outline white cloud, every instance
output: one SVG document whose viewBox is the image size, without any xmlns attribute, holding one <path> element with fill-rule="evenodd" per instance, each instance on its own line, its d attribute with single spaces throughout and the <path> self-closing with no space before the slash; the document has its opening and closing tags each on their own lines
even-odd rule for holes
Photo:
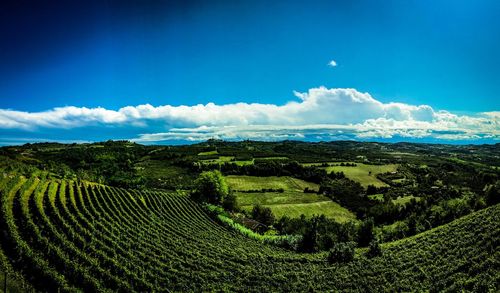
<svg viewBox="0 0 500 293">
<path fill-rule="evenodd" d="M 337 62 L 334 60 L 332 60 L 327 64 L 331 67 L 336 67 L 337 66 Z"/>
<path fill-rule="evenodd" d="M 61 107 L 41 112 L 28 112 L 0 109 L 0 129 L 21 129 L 27 131 L 35 131 L 40 128 L 68 129 L 91 126 L 131 126 L 143 134 L 138 137 L 136 141 L 185 140 L 203 140 L 208 138 L 277 140 L 282 139 L 300 139 L 308 137 L 322 137 L 326 140 L 336 137 L 369 138 L 414 137 L 418 138 L 429 137 L 444 139 L 475 139 L 486 138 L 498 140 L 500 136 L 500 112 L 496 111 L 460 116 L 443 110 L 437 111 L 427 105 L 412 105 L 401 103 L 383 103 L 373 98 L 370 94 L 360 92 L 354 89 L 317 87 L 304 92 L 295 92 L 296 99 L 282 105 L 253 103 L 241 103 L 218 105 L 212 103 L 189 106 L 175 106 L 167 105 L 155 107 L 151 105 L 128 106 L 117 110 L 111 110 L 102 108 L 68 107 Z"/>
</svg>

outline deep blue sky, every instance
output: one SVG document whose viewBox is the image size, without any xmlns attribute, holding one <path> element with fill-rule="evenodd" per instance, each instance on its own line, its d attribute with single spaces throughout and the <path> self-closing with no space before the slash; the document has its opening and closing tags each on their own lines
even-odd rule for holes
<svg viewBox="0 0 500 293">
<path fill-rule="evenodd" d="M 202 1 L 198 2 L 126 1 L 66 1 L 59 3 L 29 3 L 34 1 L 11 1 L 0 8 L 0 107 L 26 111 L 39 111 L 58 106 L 70 105 L 116 109 L 123 106 L 150 103 L 154 105 L 173 104 L 249 102 L 283 103 L 292 99 L 292 90 L 303 91 L 321 85 L 329 87 L 350 87 L 369 92 L 382 102 L 395 101 L 416 104 L 428 104 L 437 109 L 460 111 L 487 111 L 499 108 L 500 76 L 500 2 L 496 1 L 319 1 L 305 5 L 303 1 Z M 332 58 L 339 64 L 335 69 L 326 65 Z"/>
<path fill-rule="evenodd" d="M 376 1 L 108 1 L 38 1 L 9 0 L 0 2 L 0 145 L 43 140 L 78 141 L 84 140 L 133 139 L 145 134 L 171 132 L 171 127 L 208 126 L 213 120 L 191 121 L 188 113 L 174 121 L 171 114 L 157 118 L 152 113 L 140 117 L 128 116 L 123 121 L 108 122 L 109 114 L 100 115 L 98 110 L 91 113 L 48 113 L 43 117 L 27 112 L 41 112 L 64 106 L 113 109 L 144 104 L 177 106 L 213 103 L 220 105 L 240 102 L 282 105 L 290 101 L 299 101 L 292 91 L 305 92 L 313 88 L 353 88 L 360 92 L 366 92 L 382 103 L 396 102 L 412 105 L 430 105 L 436 111 L 443 110 L 480 119 L 474 121 L 449 117 L 440 125 L 438 119 L 415 126 L 413 117 L 406 117 L 399 136 L 373 135 L 366 139 L 397 141 L 406 140 L 447 142 L 447 136 L 438 137 L 441 130 L 455 133 L 452 143 L 472 143 L 495 142 L 500 139 L 499 114 L 480 114 L 500 110 L 500 1 L 491 0 L 461 1 L 424 0 Z M 359 104 L 348 96 L 338 97 L 334 95 L 323 101 L 335 109 L 341 108 L 351 115 L 343 124 L 355 121 Z M 307 105 L 303 105 L 303 124 L 321 121 L 321 106 L 307 115 Z M 246 125 L 245 119 L 262 118 L 252 124 L 266 124 L 268 112 L 246 115 L 239 125 Z M 213 125 L 224 126 L 226 113 L 218 114 L 210 109 L 198 115 L 215 115 Z M 308 133 L 307 140 L 324 139 Z M 327 66 L 334 59 L 337 67 Z M 384 112 L 379 118 L 387 118 L 388 112 Z M 5 109 L 20 111 L 13 114 Z"/>
</svg>

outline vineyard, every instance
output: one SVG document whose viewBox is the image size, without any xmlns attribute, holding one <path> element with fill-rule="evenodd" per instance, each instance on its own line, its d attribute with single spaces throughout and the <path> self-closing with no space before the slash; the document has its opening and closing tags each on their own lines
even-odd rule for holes
<svg viewBox="0 0 500 293">
<path fill-rule="evenodd" d="M 442 226 L 409 238 L 383 245 L 383 256 L 368 258 L 364 249 L 357 249 L 355 261 L 345 264 L 329 264 L 326 260 L 326 253 L 302 254 L 267 245 L 241 235 L 210 218 L 201 207 L 182 194 L 118 188 L 82 181 L 30 178 L 3 175 L 0 179 L 0 246 L 0 270 L 8 272 L 17 287 L 25 290 L 105 292 L 110 291 L 211 291 L 216 290 L 239 291 L 285 291 L 328 290 L 379 291 L 472 290 L 485 291 L 498 289 L 500 280 L 500 252 L 498 248 L 500 240 L 500 205 L 493 206 Z"/>
</svg>

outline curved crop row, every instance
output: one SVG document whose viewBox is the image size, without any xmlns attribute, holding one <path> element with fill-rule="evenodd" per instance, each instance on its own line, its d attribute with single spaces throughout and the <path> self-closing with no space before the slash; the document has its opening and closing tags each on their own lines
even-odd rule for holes
<svg viewBox="0 0 500 293">
<path fill-rule="evenodd" d="M 325 254 L 300 254 L 267 245 L 245 237 L 215 222 L 198 205 L 182 194 L 120 189 L 92 183 L 16 177 L 0 178 L 0 246 L 2 258 L 13 270 L 24 276 L 25 280 L 41 291 L 204 291 L 217 290 L 244 291 L 367 290 L 423 290 L 438 289 L 493 290 L 498 288 L 500 259 L 498 248 L 500 236 L 500 206 L 495 206 L 417 236 L 383 246 L 384 256 L 367 259 L 360 250 L 352 263 L 329 265 L 325 259 Z"/>
</svg>

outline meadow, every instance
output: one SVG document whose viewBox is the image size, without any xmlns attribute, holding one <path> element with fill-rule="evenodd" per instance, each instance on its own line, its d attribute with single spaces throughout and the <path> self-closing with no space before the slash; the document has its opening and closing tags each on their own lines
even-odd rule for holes
<svg viewBox="0 0 500 293">
<path fill-rule="evenodd" d="M 398 165 L 396 164 L 375 165 L 371 165 L 362 163 L 356 163 L 355 162 L 356 166 L 336 166 L 322 167 L 328 172 L 343 172 L 346 177 L 358 182 L 363 186 L 366 187 L 369 185 L 373 185 L 378 187 L 389 186 L 380 180 L 376 177 L 378 174 L 397 171 Z"/>
<path fill-rule="evenodd" d="M 344 222 L 356 219 L 355 215 L 347 209 L 323 195 L 319 195 L 315 193 L 304 193 L 304 189 L 307 188 L 312 191 L 316 191 L 320 188 L 318 184 L 313 183 L 287 176 L 279 177 L 275 176 L 267 177 L 245 176 L 225 176 L 228 184 L 236 193 L 239 204 L 243 210 L 251 211 L 254 205 L 259 204 L 270 208 L 278 219 L 285 215 L 291 218 L 299 217 L 303 214 L 307 217 L 311 217 L 314 215 L 324 215 L 340 222 Z M 282 189 L 282 192 L 271 191 L 265 192 L 247 192 L 250 191 L 256 191 L 262 189 Z"/>
<path fill-rule="evenodd" d="M 305 188 L 316 191 L 319 189 L 319 185 L 314 183 L 309 182 L 299 179 L 287 176 L 278 177 L 278 176 L 259 177 L 257 176 L 248 176 L 230 175 L 226 176 L 226 180 L 231 188 L 236 191 L 247 191 L 251 190 L 272 189 L 278 189 L 282 188 L 286 191 L 298 191 L 303 192 Z"/>
</svg>

